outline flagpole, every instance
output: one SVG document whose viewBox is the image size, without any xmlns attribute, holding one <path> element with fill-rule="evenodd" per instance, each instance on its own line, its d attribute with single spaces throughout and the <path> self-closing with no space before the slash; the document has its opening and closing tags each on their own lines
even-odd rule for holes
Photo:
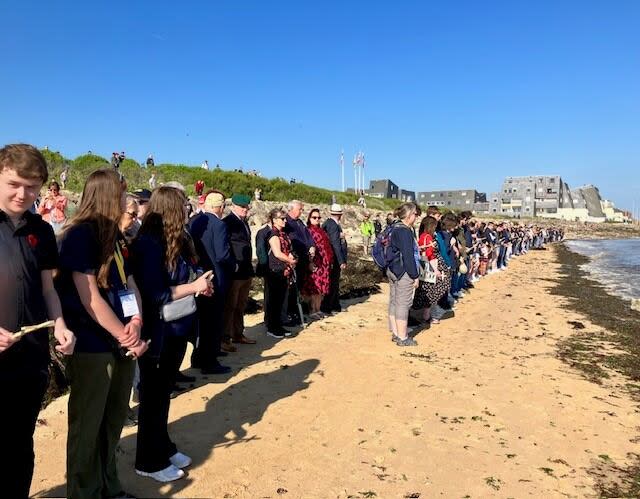
<svg viewBox="0 0 640 499">
<path fill-rule="evenodd" d="M 363 153 L 361 156 L 361 191 L 362 195 L 364 195 L 365 177 L 365 157 Z"/>
<path fill-rule="evenodd" d="M 357 156 L 358 155 L 354 156 L 353 164 L 354 168 L 354 192 L 357 192 L 358 177 L 357 162 Z"/>
<path fill-rule="evenodd" d="M 341 180 L 342 192 L 345 192 L 345 182 L 344 163 L 344 151 L 342 148 L 341 153 L 340 159 L 341 171 Z"/>
</svg>

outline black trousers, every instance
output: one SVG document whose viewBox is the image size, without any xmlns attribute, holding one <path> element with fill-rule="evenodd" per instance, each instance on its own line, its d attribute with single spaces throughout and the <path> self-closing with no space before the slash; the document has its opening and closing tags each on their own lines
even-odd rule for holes
<svg viewBox="0 0 640 499">
<path fill-rule="evenodd" d="M 192 363 L 201 367 L 205 367 L 216 363 L 216 358 L 220 353 L 223 329 L 224 301 L 224 294 L 217 292 L 211 297 L 201 296 L 197 298 L 197 304 L 199 324 L 199 333 L 197 345 L 192 355 Z"/>
<path fill-rule="evenodd" d="M 276 332 L 282 328 L 281 313 L 285 298 L 286 292 L 288 288 L 288 278 L 280 273 L 268 272 L 265 278 L 266 289 L 268 289 L 268 293 L 265 293 L 265 318 L 268 331 Z"/>
<path fill-rule="evenodd" d="M 0 412 L 0 426 L 3 430 L 2 443 L 2 452 L 0 452 L 0 497 L 21 499 L 28 498 L 34 467 L 33 435 L 37 418 L 48 383 L 47 367 L 24 374 L 26 376 L 5 376 L 0 372 L 0 393 L 4 404 Z"/>
<path fill-rule="evenodd" d="M 140 378 L 140 401 L 138 415 L 137 447 L 136 454 L 135 469 L 147 472 L 154 472 L 162 470 L 170 465 L 169 458 L 177 452 L 176 446 L 171 440 L 168 433 L 168 417 L 170 402 L 170 394 L 182 359 L 186 350 L 186 337 L 166 336 L 163 340 L 163 347 L 159 358 L 143 356 L 139 358 Z"/>
<path fill-rule="evenodd" d="M 339 293 L 341 270 L 340 265 L 335 261 L 330 271 L 330 277 L 329 292 L 324 297 L 321 304 L 321 311 L 325 313 L 330 313 L 334 311 L 341 311 L 341 307 L 339 299 L 340 293 Z"/>
</svg>

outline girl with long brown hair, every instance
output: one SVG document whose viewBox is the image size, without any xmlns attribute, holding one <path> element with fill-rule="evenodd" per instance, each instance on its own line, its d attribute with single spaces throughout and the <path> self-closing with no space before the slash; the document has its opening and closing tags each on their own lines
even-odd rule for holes
<svg viewBox="0 0 640 499">
<path fill-rule="evenodd" d="M 125 192 L 120 177 L 112 170 L 97 170 L 87 177 L 77 214 L 66 225 L 61 236 L 59 273 L 56 284 L 65 316 L 69 325 L 77 336 L 76 350 L 69 362 L 70 393 L 68 413 L 69 423 L 67 446 L 67 497 L 73 498 L 118 496 L 123 490 L 117 475 L 115 451 L 126 416 L 135 365 L 134 359 L 145 352 L 148 344 L 139 338 L 142 325 L 141 303 L 136 284 L 129 270 L 128 248 L 117 226 L 124 208 Z"/>
<path fill-rule="evenodd" d="M 167 426 L 171 390 L 175 383 L 177 373 L 186 350 L 187 337 L 193 335 L 197 326 L 197 313 L 188 313 L 172 320 L 164 319 L 168 304 L 176 305 L 178 299 L 187 304 L 193 299 L 193 295 L 211 295 L 213 291 L 210 280 L 211 270 L 196 279 L 196 255 L 190 236 L 185 230 L 187 215 L 188 201 L 180 190 L 169 187 L 158 187 L 152 194 L 138 234 L 132 245 L 132 265 L 134 276 L 139 283 L 143 306 L 147 317 L 142 332 L 143 338 L 152 340 L 150 349 L 139 362 L 140 372 L 137 448 L 135 468 L 138 475 L 150 477 L 161 482 L 168 482 L 184 477 L 183 468 L 191 464 L 191 458 L 181 453 L 169 437 Z"/>
</svg>

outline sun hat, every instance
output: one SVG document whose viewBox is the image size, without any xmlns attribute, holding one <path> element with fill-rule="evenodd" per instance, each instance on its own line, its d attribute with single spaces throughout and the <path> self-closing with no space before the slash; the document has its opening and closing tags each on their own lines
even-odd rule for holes
<svg viewBox="0 0 640 499">
<path fill-rule="evenodd" d="M 341 205 L 337 203 L 333 203 L 330 207 L 330 214 L 341 215 L 343 214 L 343 211 Z"/>
</svg>

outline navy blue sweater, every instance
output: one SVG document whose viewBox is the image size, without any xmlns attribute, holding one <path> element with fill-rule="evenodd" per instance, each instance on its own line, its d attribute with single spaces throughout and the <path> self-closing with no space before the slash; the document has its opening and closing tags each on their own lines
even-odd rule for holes
<svg viewBox="0 0 640 499">
<path fill-rule="evenodd" d="M 397 223 L 394 227 L 391 233 L 389 250 L 394 252 L 394 257 L 389 266 L 389 269 L 399 280 L 406 272 L 412 280 L 418 278 L 419 274 L 415 259 L 415 246 L 417 245 L 413 231 L 409 227 L 401 223 Z"/>
</svg>

